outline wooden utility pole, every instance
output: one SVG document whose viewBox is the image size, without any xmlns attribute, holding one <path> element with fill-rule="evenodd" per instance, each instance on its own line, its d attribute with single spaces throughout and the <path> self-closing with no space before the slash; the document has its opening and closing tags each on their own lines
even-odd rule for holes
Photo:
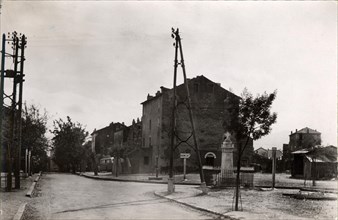
<svg viewBox="0 0 338 220">
<path fill-rule="evenodd" d="M 193 148 L 197 155 L 199 169 L 201 182 L 201 186 L 203 193 L 207 193 L 207 189 L 205 183 L 201 160 L 200 153 L 196 136 L 195 129 L 191 105 L 191 102 L 187 80 L 185 67 L 184 62 L 183 52 L 181 40 L 178 27 L 176 30 L 172 29 L 172 36 L 175 40 L 174 46 L 175 46 L 174 72 L 173 93 L 173 104 L 172 115 L 171 144 L 170 161 L 170 165 L 168 185 L 168 192 L 170 193 L 174 192 L 173 166 L 174 151 L 180 144 L 184 143 Z M 189 118 L 191 126 L 191 134 L 189 138 L 185 140 L 180 139 L 176 131 L 176 114 L 178 105 L 177 98 L 176 90 L 177 74 L 177 69 L 178 65 L 181 65 L 183 73 L 184 82 L 184 86 L 186 94 L 186 101 L 179 103 L 184 105 L 188 110 L 189 114 Z M 189 144 L 188 141 L 192 136 L 193 140 L 193 145 Z M 178 51 L 180 54 L 181 59 L 178 63 Z M 177 138 L 179 141 L 176 145 L 175 141 Z"/>
<path fill-rule="evenodd" d="M 2 37 L 1 63 L 0 88 L 0 146 L 2 150 L 3 148 L 3 122 L 4 110 L 3 106 L 4 92 L 4 81 L 5 65 L 6 43 L 6 36 L 4 33 Z M 3 169 L 2 166 L 2 162 L 0 165 L 0 188 L 1 186 L 1 173 Z"/>
</svg>

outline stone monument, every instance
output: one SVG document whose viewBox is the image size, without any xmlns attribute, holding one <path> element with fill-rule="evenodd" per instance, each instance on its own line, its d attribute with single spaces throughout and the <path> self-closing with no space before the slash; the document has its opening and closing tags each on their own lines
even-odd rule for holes
<svg viewBox="0 0 338 220">
<path fill-rule="evenodd" d="M 224 140 L 221 147 L 222 154 L 221 161 L 221 180 L 220 184 L 229 186 L 235 184 L 233 183 L 235 178 L 233 166 L 233 157 L 234 145 L 231 140 L 231 134 L 227 131 L 224 135 Z"/>
</svg>

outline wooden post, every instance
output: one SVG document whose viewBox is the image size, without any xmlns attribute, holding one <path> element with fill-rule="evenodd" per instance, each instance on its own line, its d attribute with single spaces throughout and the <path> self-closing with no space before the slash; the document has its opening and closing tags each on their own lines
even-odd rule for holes
<svg viewBox="0 0 338 220">
<path fill-rule="evenodd" d="M 272 147 L 272 188 L 275 188 L 275 180 L 276 164 L 276 147 Z"/>
<path fill-rule="evenodd" d="M 183 180 L 186 181 L 186 158 L 184 158 L 183 161 L 183 169 L 184 173 Z"/>
</svg>

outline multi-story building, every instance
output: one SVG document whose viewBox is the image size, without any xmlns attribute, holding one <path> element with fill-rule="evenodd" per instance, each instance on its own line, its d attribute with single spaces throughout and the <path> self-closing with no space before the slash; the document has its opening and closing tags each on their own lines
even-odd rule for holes
<svg viewBox="0 0 338 220">
<path fill-rule="evenodd" d="M 213 82 L 202 75 L 187 80 L 191 101 L 196 135 L 201 155 L 203 165 L 208 161 L 209 165 L 220 166 L 221 160 L 221 146 L 223 139 L 224 132 L 226 131 L 227 123 L 231 114 L 228 112 L 237 106 L 241 98 L 221 87 L 219 83 Z M 157 166 L 163 171 L 167 171 L 169 164 L 170 141 L 171 133 L 171 124 L 173 104 L 173 90 L 161 86 L 161 91 L 159 91 L 153 96 L 148 94 L 147 100 L 141 103 L 143 105 L 142 122 L 142 154 L 140 160 L 140 169 L 144 172 L 154 172 Z M 180 104 L 177 109 L 176 124 L 176 132 L 181 140 L 186 140 L 191 134 L 191 128 L 188 111 L 184 104 Z M 182 165 L 182 160 L 178 157 L 181 152 L 192 154 L 187 163 L 187 169 L 197 170 L 197 156 L 194 150 L 188 144 L 182 143 L 175 151 L 174 155 L 176 168 L 179 169 Z M 186 93 L 184 83 L 177 87 L 177 100 L 178 104 L 186 100 Z M 244 165 L 248 165 L 250 161 L 250 156 L 253 152 L 253 144 L 251 139 L 243 158 Z M 193 145 L 192 137 L 189 144 Z M 233 140 L 235 143 L 239 141 Z"/>
<path fill-rule="evenodd" d="M 110 155 L 114 144 L 114 133 L 119 130 L 120 130 L 124 127 L 127 127 L 122 123 L 118 123 L 120 122 L 114 123 L 112 122 L 107 126 L 101 129 L 97 130 L 95 129 L 91 135 L 92 135 L 92 139 L 94 142 L 93 147 L 95 147 L 95 153 L 100 155 L 102 156 L 106 155 Z"/>
<path fill-rule="evenodd" d="M 287 144 L 283 144 L 283 157 L 285 161 L 285 165 L 287 170 L 291 170 L 292 158 L 293 158 L 291 153 L 298 150 L 308 148 L 310 148 L 321 144 L 321 133 L 316 130 L 306 127 L 297 131 L 297 128 L 295 132 L 290 131 L 292 132 L 289 136 L 289 143 Z"/>
<path fill-rule="evenodd" d="M 137 173 L 142 172 L 139 166 L 139 159 L 142 154 L 141 146 L 142 138 L 141 134 L 142 124 L 138 118 L 136 123 L 134 119 L 131 125 L 122 127 L 114 133 L 114 143 L 112 149 L 112 154 L 116 160 L 116 163 L 119 163 L 119 173 Z"/>
</svg>

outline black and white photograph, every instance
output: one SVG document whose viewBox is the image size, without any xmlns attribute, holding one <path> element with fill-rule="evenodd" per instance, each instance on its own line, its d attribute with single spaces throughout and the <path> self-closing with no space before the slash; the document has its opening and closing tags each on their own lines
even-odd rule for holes
<svg viewBox="0 0 338 220">
<path fill-rule="evenodd" d="M 337 49 L 338 1 L 158 1 L 132 0 L 128 1 L 106 0 L 0 0 L 1 69 L 0 84 L 0 220 L 147 219 L 179 220 L 183 219 L 286 220 L 338 220 L 337 142 Z"/>
</svg>

